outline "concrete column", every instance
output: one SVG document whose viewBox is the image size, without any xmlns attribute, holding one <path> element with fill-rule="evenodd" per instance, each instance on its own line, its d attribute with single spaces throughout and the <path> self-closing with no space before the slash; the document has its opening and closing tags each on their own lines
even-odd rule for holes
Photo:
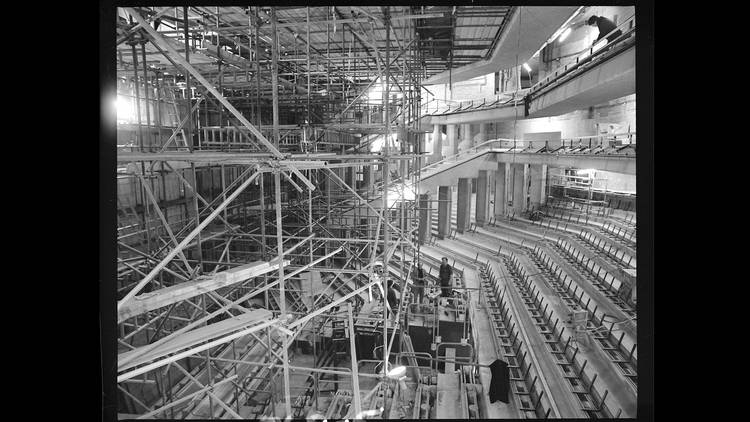
<svg viewBox="0 0 750 422">
<path fill-rule="evenodd" d="M 487 134 L 488 130 L 489 123 L 480 123 L 479 126 L 479 136 L 477 140 L 476 139 L 476 144 L 479 144 L 488 140 Z"/>
<path fill-rule="evenodd" d="M 458 181 L 457 210 L 457 233 L 463 233 L 465 229 L 468 229 L 470 224 L 470 212 L 471 190 L 471 178 L 459 178 Z"/>
<path fill-rule="evenodd" d="M 364 165 L 363 167 L 362 165 L 363 177 L 363 182 L 362 191 L 366 192 L 369 191 L 372 182 L 371 181 L 371 170 L 373 166 L 369 165 Z"/>
<path fill-rule="evenodd" d="M 512 165 L 512 179 L 513 183 L 512 196 L 512 207 L 516 214 L 520 214 L 523 209 L 523 194 L 525 189 L 523 185 L 524 175 L 524 165 L 520 164 Z"/>
<path fill-rule="evenodd" d="M 507 202 L 507 195 L 506 188 L 507 184 L 508 172 L 510 166 L 504 163 L 498 163 L 498 169 L 494 171 L 495 183 L 494 215 L 497 218 L 505 215 L 505 210 Z"/>
<path fill-rule="evenodd" d="M 457 128 L 455 124 L 448 124 L 446 132 L 446 141 L 442 148 L 442 154 L 443 158 L 451 155 L 455 155 L 458 151 Z"/>
<path fill-rule="evenodd" d="M 408 168 L 407 166 L 408 164 L 407 160 L 399 160 L 399 176 L 401 177 L 405 177 L 408 173 L 407 174 Z"/>
<path fill-rule="evenodd" d="M 547 188 L 547 176 L 548 166 L 545 164 L 542 165 L 541 186 L 541 192 L 540 205 L 546 205 L 547 199 L 546 186 Z"/>
<path fill-rule="evenodd" d="M 451 208 L 451 186 L 439 186 L 438 191 L 438 238 L 443 239 L 450 234 Z"/>
<path fill-rule="evenodd" d="M 481 227 L 483 226 L 488 214 L 489 198 L 489 183 L 490 181 L 487 170 L 480 170 L 478 175 L 476 193 L 475 216 L 476 224 Z"/>
<path fill-rule="evenodd" d="M 349 186 L 356 190 L 356 182 L 354 168 L 352 167 L 349 167 L 345 168 L 345 175 L 346 177 L 344 179 Z"/>
<path fill-rule="evenodd" d="M 430 231 L 431 223 L 431 212 L 429 198 L 429 194 L 419 194 L 419 217 L 418 238 L 421 246 L 422 245 L 429 240 Z"/>
<path fill-rule="evenodd" d="M 433 125 L 432 140 L 432 153 L 429 157 L 429 164 L 431 164 L 441 160 L 442 158 L 442 152 L 443 146 L 442 137 L 442 133 L 440 130 L 440 125 L 437 124 Z"/>
<path fill-rule="evenodd" d="M 542 194 L 543 190 L 542 189 L 542 165 L 535 165 L 533 166 L 529 166 L 529 174 L 530 182 L 529 195 L 530 209 L 535 209 L 539 207 Z"/>
<path fill-rule="evenodd" d="M 528 164 L 523 164 L 523 169 L 522 202 L 522 206 L 520 210 L 527 211 L 529 207 L 529 200 L 528 202 L 529 194 L 530 170 L 529 171 L 530 165 Z"/>
<path fill-rule="evenodd" d="M 461 151 L 465 150 L 471 147 L 473 143 L 471 133 L 471 124 L 461 124 L 461 139 L 458 150 Z"/>
</svg>

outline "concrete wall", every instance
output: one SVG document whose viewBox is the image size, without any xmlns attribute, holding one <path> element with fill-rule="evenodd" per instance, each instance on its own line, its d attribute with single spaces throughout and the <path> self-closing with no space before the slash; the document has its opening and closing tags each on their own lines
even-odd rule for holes
<svg viewBox="0 0 750 422">
<path fill-rule="evenodd" d="M 622 192 L 636 193 L 636 176 L 599 170 L 594 172 L 594 178 L 606 178 L 606 189 Z"/>
<path fill-rule="evenodd" d="M 435 174 L 421 180 L 419 193 L 433 193 L 437 192 L 437 187 L 441 185 L 455 185 L 457 180 L 462 177 L 473 178 L 477 177 L 479 170 L 493 170 L 497 169 L 497 160 L 490 154 L 486 154 L 482 156 L 471 160 L 444 171 Z"/>
<path fill-rule="evenodd" d="M 524 181 L 524 164 L 516 164 L 511 166 L 511 171 L 509 185 L 512 186 L 512 208 L 517 214 L 522 212 L 525 202 L 523 195 L 524 191 L 523 181 Z"/>
<path fill-rule="evenodd" d="M 594 187 L 602 189 L 606 187 L 607 190 L 609 190 L 626 193 L 636 193 L 636 175 L 613 172 L 602 170 L 595 170 L 591 175 L 596 179 L 606 179 L 606 183 L 602 180 L 595 180 Z M 563 169 L 556 167 L 549 167 L 548 170 L 550 179 L 552 176 L 563 175 Z"/>
<path fill-rule="evenodd" d="M 583 25 L 575 28 L 562 43 L 557 40 L 543 49 L 540 55 L 541 61 L 539 68 L 539 78 L 542 79 L 549 73 L 562 66 L 575 61 L 577 56 L 585 49 L 590 48 L 598 35 L 598 28 L 594 26 Z M 586 21 L 591 15 L 603 16 L 613 21 L 618 25 L 622 23 L 634 14 L 634 6 L 592 6 L 587 8 L 572 21 L 571 25 Z"/>
<path fill-rule="evenodd" d="M 523 139 L 524 134 L 542 132 L 559 132 L 563 139 L 568 138 L 610 133 L 620 133 L 629 131 L 636 131 L 636 99 L 634 94 L 610 102 L 592 107 L 587 110 L 582 110 L 557 116 L 513 121 L 501 121 L 493 122 L 492 126 L 488 128 L 488 138 L 514 138 Z"/>
<path fill-rule="evenodd" d="M 425 90 L 423 93 L 426 97 L 428 101 L 434 98 L 441 100 L 463 101 L 475 99 L 480 99 L 494 95 L 495 86 L 494 73 L 485 75 L 465 81 L 454 83 L 451 88 L 448 83 L 428 86 L 430 90 L 436 96 L 429 95 Z"/>
</svg>

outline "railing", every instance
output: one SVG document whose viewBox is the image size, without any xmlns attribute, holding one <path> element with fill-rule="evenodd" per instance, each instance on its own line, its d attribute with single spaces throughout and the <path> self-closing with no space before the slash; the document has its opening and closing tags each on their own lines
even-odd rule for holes
<svg viewBox="0 0 750 422">
<path fill-rule="evenodd" d="M 532 363 L 534 359 L 532 355 L 528 355 L 530 361 L 526 360 L 528 348 L 519 338 L 519 332 L 516 326 L 516 322 L 505 300 L 507 292 L 499 286 L 498 280 L 489 264 L 485 264 L 480 268 L 481 283 L 484 294 L 480 295 L 492 328 L 494 332 L 490 338 L 494 345 L 498 356 L 507 360 L 511 384 L 511 390 L 516 400 L 516 407 L 528 418 L 535 418 L 548 417 L 551 411 L 551 407 L 546 398 L 542 404 L 544 390 L 537 385 L 538 373 Z"/>
<path fill-rule="evenodd" d="M 577 294 L 579 287 L 577 282 L 574 289 L 571 288 L 573 281 L 554 261 L 551 257 L 547 255 L 541 247 L 536 246 L 530 258 L 539 268 L 543 269 L 543 275 L 558 295 L 568 306 L 570 310 L 575 311 L 583 309 L 587 311 L 586 330 L 593 332 L 593 337 L 604 353 L 631 383 L 637 390 L 637 362 L 633 354 L 636 347 L 635 342 L 629 352 L 622 344 L 626 332 L 621 332 L 619 339 L 612 333 L 615 324 L 611 323 L 608 331 L 605 325 L 607 315 L 594 303 L 592 309 L 591 296 L 584 302 L 584 291 L 580 288 L 580 295 Z"/>
<path fill-rule="evenodd" d="M 596 58 L 601 56 L 606 53 L 613 50 L 613 47 L 632 43 L 635 39 L 630 36 L 635 34 L 635 14 L 624 21 L 611 32 L 600 38 L 600 41 L 585 50 L 580 54 L 570 63 L 558 68 L 552 73 L 529 88 L 529 95 L 537 94 L 541 90 L 549 86 L 553 83 L 558 82 L 564 77 L 569 75 L 574 71 L 591 62 Z M 622 31 L 621 35 L 610 42 L 605 38 L 618 31 Z M 599 44 L 604 41 L 608 41 L 602 46 Z"/>
<path fill-rule="evenodd" d="M 633 261 L 634 257 L 623 249 L 617 248 L 615 244 L 608 242 L 604 239 L 596 236 L 589 232 L 582 230 L 578 237 L 593 248 L 608 256 L 626 268 L 636 268 L 636 262 Z"/>
<path fill-rule="evenodd" d="M 446 100 L 434 98 L 422 105 L 421 110 L 421 115 L 438 115 L 479 110 L 500 107 L 508 105 L 515 101 L 516 104 L 523 104 L 523 96 L 527 93 L 527 89 L 522 89 L 509 93 L 497 94 L 485 97 L 466 100 Z"/>
<path fill-rule="evenodd" d="M 496 149 L 500 152 L 509 153 L 524 153 L 566 155 L 595 155 L 599 157 L 610 157 L 635 156 L 635 154 L 627 154 L 617 153 L 622 147 L 579 148 L 584 139 L 589 140 L 590 146 L 593 139 L 609 140 L 626 137 L 634 143 L 636 132 L 625 132 L 627 133 L 597 135 L 569 138 L 552 141 L 561 143 L 561 147 L 550 150 L 546 148 L 550 141 L 525 141 L 520 139 L 500 138 L 488 140 L 458 152 L 421 168 L 422 178 L 428 172 L 438 168 L 444 164 L 459 162 L 461 158 L 468 158 L 477 153 Z M 390 181 L 391 185 L 401 183 L 412 176 L 413 172 Z M 377 192 L 381 190 L 384 184 L 382 180 L 373 184 L 373 190 Z M 534 145 L 544 144 L 544 148 L 534 149 Z M 411 186 L 407 182 L 407 187 Z M 576 146 L 572 145 L 577 142 Z"/>
<path fill-rule="evenodd" d="M 200 143 L 201 147 L 206 146 L 236 146 L 240 145 L 255 146 L 256 144 L 249 142 L 247 138 L 256 139 L 255 135 L 251 134 L 249 130 L 245 128 L 237 128 L 233 126 L 226 126 L 222 127 L 214 126 L 205 126 L 200 129 L 202 136 Z M 303 127 L 289 129 L 280 129 L 280 145 L 285 146 L 294 146 L 299 145 L 303 137 L 302 133 Z M 272 138 L 272 130 L 263 128 L 261 131 L 268 139 Z"/>
<path fill-rule="evenodd" d="M 601 229 L 605 232 L 613 236 L 618 239 L 623 241 L 630 246 L 635 247 L 636 243 L 636 232 L 630 230 L 624 229 L 610 222 L 603 224 Z"/>
<path fill-rule="evenodd" d="M 635 24 L 635 14 L 622 23 L 592 46 L 586 49 L 570 62 L 556 69 L 550 74 L 530 87 L 531 88 L 520 89 L 512 93 L 500 94 L 484 98 L 458 101 L 454 100 L 443 100 L 435 98 L 422 104 L 421 115 L 439 115 L 480 110 L 505 106 L 516 100 L 516 104 L 523 104 L 528 97 L 538 93 L 542 90 L 557 82 L 561 82 L 563 78 L 570 76 L 575 71 L 598 58 L 617 54 L 624 49 L 613 49 L 617 46 L 634 44 Z M 605 38 L 618 31 L 622 31 L 621 35 L 606 44 L 600 44 L 607 39 Z"/>
<path fill-rule="evenodd" d="M 562 254 L 563 257 L 572 262 L 574 266 L 580 266 L 581 270 L 588 273 L 591 277 L 592 284 L 606 296 L 613 304 L 621 309 L 624 313 L 630 317 L 635 317 L 636 313 L 634 309 L 632 309 L 630 299 L 630 291 L 632 287 L 628 283 L 624 283 L 611 273 L 598 264 L 592 258 L 587 256 L 576 249 L 569 243 L 558 238 L 553 244 Z"/>
<path fill-rule="evenodd" d="M 531 281 L 531 276 L 526 271 L 515 254 L 511 253 L 510 257 L 502 258 L 509 271 L 512 282 L 508 284 L 515 287 L 515 291 L 524 304 L 527 311 L 532 320 L 537 331 L 546 345 L 546 352 L 555 357 L 556 362 L 565 373 L 563 379 L 569 383 L 568 387 L 579 399 L 581 408 L 589 418 L 611 418 L 613 415 L 605 404 L 608 393 L 608 389 L 601 395 L 594 386 L 597 376 L 596 372 L 592 379 L 583 371 L 588 362 L 585 358 L 582 364 L 576 358 L 579 350 L 577 346 L 574 350 L 570 345 L 571 335 L 569 335 L 567 341 L 563 343 L 562 337 L 565 330 L 563 325 L 558 326 L 559 318 L 552 322 L 553 313 L 552 308 L 548 310 L 549 300 L 545 301 L 544 297 L 535 283 Z"/>
</svg>

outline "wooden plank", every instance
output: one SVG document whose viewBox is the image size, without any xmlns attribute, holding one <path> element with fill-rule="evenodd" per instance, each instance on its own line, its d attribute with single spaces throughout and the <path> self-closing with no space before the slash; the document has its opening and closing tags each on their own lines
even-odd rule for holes
<svg viewBox="0 0 750 422">
<path fill-rule="evenodd" d="M 129 318 L 154 310 L 206 293 L 241 282 L 250 278 L 265 274 L 279 268 L 278 260 L 268 262 L 259 261 L 236 267 L 218 273 L 213 276 L 201 276 L 195 280 L 182 283 L 137 296 L 123 306 L 118 312 L 118 324 Z M 284 260 L 284 266 L 291 264 L 289 260 Z"/>
<path fill-rule="evenodd" d="M 269 320 L 273 316 L 270 311 L 263 309 L 256 309 L 235 317 L 226 319 L 216 323 L 201 327 L 191 331 L 177 335 L 142 356 L 136 358 L 122 366 L 118 366 L 118 371 L 123 371 L 142 364 L 193 346 L 216 337 L 219 337 L 237 330 L 242 329 L 255 324 Z M 132 355 L 140 353 L 141 348 L 137 348 L 118 355 L 118 361 L 123 361 Z"/>
<path fill-rule="evenodd" d="M 451 361 L 455 360 L 456 354 L 456 349 L 454 348 L 446 348 L 446 357 L 445 355 L 446 360 L 450 360 Z M 453 374 L 455 371 L 455 363 L 451 362 L 446 362 L 445 365 L 445 373 L 448 374 Z"/>
<path fill-rule="evenodd" d="M 438 373 L 436 407 L 436 419 L 452 419 L 457 420 L 461 419 L 461 412 L 458 403 L 460 403 L 459 390 L 459 374 L 455 373 L 449 374 L 442 374 Z"/>
</svg>

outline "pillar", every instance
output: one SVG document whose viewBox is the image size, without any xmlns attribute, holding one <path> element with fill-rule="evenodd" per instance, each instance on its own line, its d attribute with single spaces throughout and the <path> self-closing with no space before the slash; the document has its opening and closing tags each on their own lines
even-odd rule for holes
<svg viewBox="0 0 750 422">
<path fill-rule="evenodd" d="M 461 141 L 458 150 L 461 151 L 465 150 L 471 147 L 473 142 L 471 134 L 471 124 L 461 124 Z"/>
<path fill-rule="evenodd" d="M 438 124 L 433 125 L 432 140 L 432 153 L 429 157 L 429 164 L 431 164 L 440 161 L 442 158 L 442 151 L 443 145 L 442 138 L 442 133 L 440 130 L 440 125 Z"/>
<path fill-rule="evenodd" d="M 451 201 L 451 186 L 439 186 L 438 191 L 438 238 L 443 239 L 450 234 Z"/>
<path fill-rule="evenodd" d="M 479 136 L 475 143 L 476 146 L 476 144 L 480 144 L 488 140 L 487 134 L 488 130 L 489 123 L 480 123 L 479 126 Z"/>
<path fill-rule="evenodd" d="M 448 156 L 457 154 L 458 150 L 457 129 L 456 124 L 449 124 L 446 128 L 446 142 L 442 149 L 442 157 L 444 158 Z"/>
<path fill-rule="evenodd" d="M 372 190 L 373 186 L 376 181 L 376 165 L 372 164 L 374 165 L 368 165 L 367 168 L 365 176 L 367 179 L 367 188 L 368 192 Z"/>
<path fill-rule="evenodd" d="M 421 245 L 428 241 L 429 239 L 431 223 L 431 213 L 430 207 L 429 194 L 419 194 L 419 217 L 418 238 Z"/>
<path fill-rule="evenodd" d="M 353 167 L 346 167 L 345 172 L 346 178 L 344 179 L 349 186 L 356 191 L 357 187 L 356 186 L 356 175 L 355 168 Z"/>
<path fill-rule="evenodd" d="M 523 211 L 527 211 L 529 207 L 529 193 L 530 173 L 529 169 L 530 165 L 528 164 L 523 164 L 522 195 L 522 206 L 519 208 Z"/>
<path fill-rule="evenodd" d="M 504 163 L 498 163 L 498 169 L 494 171 L 495 183 L 494 215 L 496 218 L 505 215 L 505 210 L 507 202 L 507 194 L 506 190 L 508 175 L 509 165 Z"/>
<path fill-rule="evenodd" d="M 408 174 L 408 160 L 399 160 L 399 176 L 405 178 Z"/>
<path fill-rule="evenodd" d="M 476 192 L 475 215 L 476 224 L 481 227 L 483 226 L 488 214 L 487 214 L 489 202 L 489 179 L 487 170 L 480 170 L 478 174 Z"/>
<path fill-rule="evenodd" d="M 529 196 L 530 210 L 537 209 L 539 208 L 541 198 L 543 194 L 542 185 L 542 165 L 534 165 L 529 167 L 529 179 L 530 184 L 529 191 Z"/>
<path fill-rule="evenodd" d="M 365 192 L 369 191 L 371 182 L 370 171 L 372 167 L 371 165 L 364 165 L 361 167 L 363 174 L 362 187 L 361 191 Z"/>
<path fill-rule="evenodd" d="M 457 210 L 457 233 L 463 233 L 465 229 L 468 229 L 470 224 L 471 185 L 471 178 L 459 178 L 458 181 Z"/>
<path fill-rule="evenodd" d="M 547 175 L 548 167 L 546 164 L 542 164 L 541 186 L 541 191 L 540 206 L 542 206 L 546 205 L 547 199 Z"/>
<path fill-rule="evenodd" d="M 512 179 L 513 183 L 512 198 L 512 207 L 516 214 L 520 214 L 523 209 L 524 203 L 524 193 L 525 189 L 523 181 L 524 181 L 524 164 L 516 164 L 512 166 Z"/>
</svg>

